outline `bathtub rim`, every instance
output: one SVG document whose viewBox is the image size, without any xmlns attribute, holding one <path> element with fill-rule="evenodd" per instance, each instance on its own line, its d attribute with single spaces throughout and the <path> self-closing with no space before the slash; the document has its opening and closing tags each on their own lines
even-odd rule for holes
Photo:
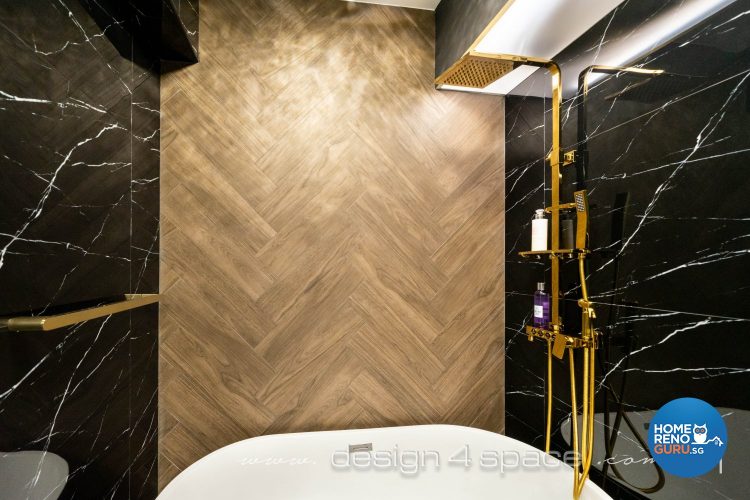
<svg viewBox="0 0 750 500">
<path fill-rule="evenodd" d="M 186 475 L 193 468 L 208 460 L 212 456 L 228 449 L 244 445 L 251 441 L 258 442 L 276 439 L 291 439 L 301 436 L 313 434 L 320 436 L 330 434 L 339 434 L 353 432 L 375 431 L 380 432 L 417 428 L 448 429 L 490 436 L 494 439 L 499 438 L 506 439 L 544 454 L 544 451 L 517 439 L 498 433 L 479 428 L 454 424 L 416 424 L 414 425 L 354 428 L 314 431 L 308 431 L 263 435 L 248 438 L 228 444 L 205 455 L 194 462 L 169 481 L 159 493 L 156 500 L 174 483 L 181 477 Z M 593 482 L 590 478 L 586 478 L 586 489 L 593 488 L 595 492 L 601 493 L 606 498 L 612 498 L 602 488 Z M 570 475 L 572 489 L 573 468 L 558 458 L 551 455 L 549 455 L 560 463 L 561 467 L 566 468 Z"/>
</svg>

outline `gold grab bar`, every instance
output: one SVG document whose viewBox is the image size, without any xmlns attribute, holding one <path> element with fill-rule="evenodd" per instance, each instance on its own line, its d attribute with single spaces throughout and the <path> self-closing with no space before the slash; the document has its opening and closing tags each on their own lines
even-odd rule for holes
<svg viewBox="0 0 750 500">
<path fill-rule="evenodd" d="M 0 328 L 4 327 L 8 330 L 17 332 L 28 331 L 48 331 L 57 329 L 98 318 L 103 317 L 148 305 L 159 301 L 159 294 L 124 294 L 124 300 L 56 315 L 42 316 L 32 316 L 5 318 L 0 318 Z"/>
</svg>

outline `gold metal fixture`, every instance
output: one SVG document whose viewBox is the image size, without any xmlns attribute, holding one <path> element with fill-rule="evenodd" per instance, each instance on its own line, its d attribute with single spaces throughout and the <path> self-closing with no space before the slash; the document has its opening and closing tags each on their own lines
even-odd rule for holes
<svg viewBox="0 0 750 500">
<path fill-rule="evenodd" d="M 576 249 L 560 249 L 560 211 L 575 209 L 580 220 L 587 221 L 588 209 L 585 191 L 577 193 L 573 203 L 560 204 L 561 165 L 575 162 L 576 153 L 567 153 L 564 159 L 560 149 L 561 139 L 560 115 L 562 96 L 562 86 L 560 68 L 554 61 L 519 56 L 486 54 L 470 51 L 435 80 L 437 85 L 452 85 L 482 89 L 520 65 L 528 65 L 545 68 L 550 72 L 552 81 L 552 147 L 549 157 L 551 176 L 551 205 L 545 209 L 551 214 L 551 248 L 542 252 L 521 252 L 526 257 L 547 255 L 551 262 L 551 323 L 544 329 L 527 327 L 526 332 L 530 340 L 541 339 L 547 344 L 547 389 L 545 451 L 549 454 L 551 443 L 552 406 L 553 398 L 553 357 L 563 358 L 566 348 L 570 356 L 569 370 L 571 387 L 572 421 L 575 436 L 573 445 L 575 457 L 574 472 L 573 498 L 578 499 L 586 482 L 593 454 L 594 364 L 597 334 L 591 323 L 594 313 L 586 291 L 584 261 L 589 252 L 586 246 L 586 223 L 580 224 L 582 234 L 577 239 Z M 581 269 L 583 297 L 579 304 L 583 310 L 582 330 L 580 338 L 564 334 L 560 314 L 560 259 L 574 257 L 578 258 Z M 584 353 L 583 396 L 583 418 L 580 444 L 578 438 L 577 401 L 576 378 L 573 349 L 582 349 Z"/>
<path fill-rule="evenodd" d="M 552 79 L 552 120 L 553 128 L 551 153 L 549 158 L 552 171 L 552 188 L 551 205 L 548 209 L 552 214 L 551 240 L 552 244 L 551 253 L 553 277 L 558 275 L 559 267 L 557 255 L 559 251 L 559 212 L 560 208 L 559 191 L 560 167 L 561 163 L 560 142 L 560 111 L 562 96 L 562 86 L 559 66 L 553 61 L 545 59 L 505 54 L 486 54 L 471 50 L 435 80 L 436 85 L 455 85 L 473 88 L 483 88 L 520 65 L 526 65 L 545 68 L 550 72 Z M 555 332 L 560 329 L 559 308 L 559 279 L 552 279 L 552 328 Z"/>
<path fill-rule="evenodd" d="M 560 113 L 562 98 L 562 84 L 559 66 L 553 61 L 528 57 L 477 53 L 471 50 L 435 80 L 436 86 L 451 85 L 476 88 L 483 88 L 520 65 L 528 65 L 545 68 L 550 72 L 552 81 L 552 147 L 549 157 L 551 176 L 551 204 L 545 210 L 551 214 L 551 249 L 539 252 L 521 252 L 522 256 L 539 258 L 546 254 L 551 262 L 551 321 L 547 328 L 526 327 L 526 332 L 530 341 L 537 338 L 545 341 L 547 348 L 547 389 L 545 451 L 550 453 L 553 392 L 553 357 L 562 358 L 566 349 L 570 355 L 570 374 L 575 456 L 573 498 L 578 499 L 585 484 L 593 454 L 594 354 L 597 334 L 593 329 L 590 319 L 595 315 L 587 296 L 583 263 L 588 253 L 585 232 L 576 249 L 560 249 L 560 211 L 576 209 L 580 217 L 588 217 L 588 207 L 584 192 L 577 193 L 574 203 L 560 204 L 561 167 L 564 161 L 560 149 L 561 139 Z M 580 338 L 564 334 L 560 314 L 560 259 L 575 257 L 579 260 L 584 297 L 580 303 L 584 319 Z M 583 399 L 583 422 L 581 427 L 580 460 L 579 453 L 575 366 L 573 352 L 574 348 L 584 350 Z M 576 160 L 575 153 L 566 153 L 564 160 L 568 165 Z"/>
<path fill-rule="evenodd" d="M 587 339 L 559 334 L 547 329 L 527 325 L 525 331 L 532 341 L 533 337 L 545 340 L 556 342 L 561 339 L 567 347 L 580 348 L 596 346 L 597 339 L 595 338 Z M 558 356 L 558 358 L 562 360 L 562 355 Z"/>
<path fill-rule="evenodd" d="M 440 76 L 437 81 L 438 86 L 442 84 L 474 88 L 483 88 L 485 87 L 514 69 L 514 62 L 484 55 L 472 54 L 467 54 Z"/>
<path fill-rule="evenodd" d="M 588 248 L 588 227 L 589 209 L 586 189 L 575 191 L 573 203 L 560 203 L 561 166 L 574 165 L 582 172 L 587 159 L 585 147 L 560 154 L 561 130 L 560 115 L 562 96 L 562 84 L 559 66 L 553 61 L 522 56 L 480 53 L 473 50 L 478 40 L 466 54 L 434 81 L 438 88 L 444 85 L 482 89 L 521 65 L 544 67 L 550 72 L 552 80 L 552 147 L 549 157 L 551 176 L 551 205 L 544 210 L 551 214 L 551 244 L 549 250 L 520 252 L 520 256 L 540 258 L 547 255 L 551 262 L 551 320 L 547 328 L 525 327 L 529 341 L 540 339 L 547 344 L 547 393 L 545 451 L 550 452 L 553 391 L 552 381 L 554 357 L 561 359 L 568 350 L 571 399 L 571 422 L 573 433 L 574 468 L 573 498 L 577 500 L 581 494 L 590 470 L 593 456 L 595 383 L 595 354 L 600 333 L 592 326 L 596 315 L 588 294 L 585 271 L 585 260 L 590 252 Z M 578 302 L 582 316 L 581 336 L 564 334 L 560 314 L 560 260 L 567 259 L 578 259 L 581 298 Z M 576 249 L 560 249 L 560 212 L 564 210 L 575 210 L 577 217 Z M 622 71 L 652 75 L 661 74 L 660 70 L 596 66 L 588 69 L 581 77 L 581 85 L 584 96 L 588 91 L 588 76 L 592 71 L 615 73 Z M 574 350 L 581 349 L 583 358 L 582 389 L 582 423 L 578 424 L 578 397 Z"/>
<path fill-rule="evenodd" d="M 482 89 L 509 73 L 516 68 L 523 65 L 542 67 L 557 66 L 554 62 L 544 59 L 506 54 L 488 54 L 471 50 L 434 80 L 437 86 L 447 85 L 470 88 Z"/>
<path fill-rule="evenodd" d="M 585 269 L 585 259 L 590 252 L 588 248 L 588 228 L 589 210 L 587 192 L 584 188 L 574 192 L 574 203 L 559 204 L 560 175 L 554 161 L 560 157 L 554 146 L 560 137 L 559 100 L 555 101 L 553 91 L 553 151 L 550 159 L 552 170 L 552 205 L 546 209 L 552 216 L 552 249 L 547 252 L 552 260 L 552 272 L 553 294 L 551 298 L 554 312 L 559 299 L 559 273 L 558 260 L 565 256 L 578 258 L 579 278 L 581 289 L 581 297 L 578 302 L 582 316 L 581 337 L 573 337 L 564 334 L 557 313 L 553 313 L 550 329 L 527 327 L 526 332 L 530 341 L 538 338 L 546 342 L 548 346 L 552 345 L 552 353 L 555 357 L 562 358 L 564 351 L 568 349 L 571 398 L 571 424 L 573 432 L 574 470 L 573 499 L 579 499 L 592 465 L 594 436 L 595 366 L 595 354 L 600 333 L 592 326 L 596 315 L 588 294 Z M 579 108 L 579 137 L 583 137 L 576 152 L 569 152 L 564 155 L 563 164 L 574 164 L 584 175 L 587 159 L 586 131 L 584 125 L 581 136 L 580 123 L 585 123 L 585 97 L 589 90 L 589 75 L 594 72 L 613 74 L 622 72 L 653 76 L 662 75 L 664 71 L 639 68 L 626 68 L 606 66 L 591 66 L 579 76 L 579 86 L 584 102 Z M 576 249 L 570 250 L 559 249 L 559 212 L 574 208 L 577 216 Z M 583 360 L 582 387 L 582 422 L 578 424 L 578 403 L 574 349 L 581 349 Z M 546 440 L 549 444 L 551 412 L 548 405 Z M 539 256 L 539 252 L 521 252 L 522 257 Z M 548 401 L 552 399 L 552 387 L 548 384 Z M 548 358 L 548 378 L 551 378 L 550 363 Z"/>
<path fill-rule="evenodd" d="M 63 314 L 44 316 L 33 316 L 6 318 L 0 319 L 0 328 L 4 327 L 11 331 L 21 332 L 26 331 L 49 331 L 122 312 L 158 302 L 159 294 L 124 294 L 124 300 L 116 302 L 78 310 Z"/>
<path fill-rule="evenodd" d="M 569 368 L 571 399 L 571 423 L 573 431 L 574 471 L 573 498 L 578 499 L 586 483 L 593 455 L 595 356 L 598 332 L 594 330 L 592 320 L 596 315 L 588 298 L 584 263 L 589 251 L 587 247 L 588 217 L 588 202 L 585 190 L 575 192 L 573 203 L 560 203 L 561 166 L 577 162 L 576 152 L 568 152 L 563 156 L 560 151 L 561 133 L 560 113 L 562 94 L 562 85 L 559 67 L 552 62 L 548 67 L 552 74 L 552 150 L 549 156 L 551 175 L 551 205 L 545 209 L 551 216 L 551 249 L 543 252 L 520 252 L 521 257 L 548 255 L 551 261 L 551 321 L 548 328 L 535 328 L 527 325 L 526 332 L 529 340 L 540 339 L 547 343 L 547 403 L 545 451 L 550 452 L 553 392 L 552 379 L 552 357 L 562 359 L 566 349 L 569 354 Z M 559 314 L 560 292 L 560 259 L 578 258 L 582 296 L 579 305 L 582 310 L 582 328 L 580 337 L 565 334 Z M 560 212 L 564 210 L 576 210 L 578 222 L 575 249 L 560 249 Z M 583 388 L 583 412 L 579 438 L 577 387 L 574 354 L 575 349 L 582 349 L 584 358 L 582 380 Z"/>
<path fill-rule="evenodd" d="M 573 164 L 575 164 L 576 160 L 576 152 L 577 151 L 573 150 L 572 151 L 568 151 L 564 153 L 563 158 L 563 166 L 567 166 Z"/>
<path fill-rule="evenodd" d="M 588 224 L 588 216 L 589 210 L 587 192 L 586 190 L 575 191 L 574 196 L 577 219 L 576 230 L 576 249 L 581 250 L 585 250 L 587 246 Z M 582 286 L 584 285 L 582 281 Z"/>
<path fill-rule="evenodd" d="M 558 258 L 562 259 L 567 258 L 577 258 L 578 253 L 587 253 L 589 250 L 569 249 L 559 249 L 556 251 L 551 250 L 529 251 L 525 251 L 519 252 L 519 255 L 523 257 L 535 257 L 539 258 L 544 255 L 552 256 L 554 254 Z"/>
<path fill-rule="evenodd" d="M 592 327 L 596 315 L 588 294 L 585 271 L 585 258 L 587 253 L 588 219 L 589 206 L 586 190 L 582 188 L 588 165 L 588 132 L 586 126 L 586 106 L 589 89 L 589 76 L 593 73 L 615 74 L 628 73 L 654 77 L 665 74 L 663 70 L 630 67 L 600 66 L 587 67 L 579 76 L 579 96 L 581 100 L 578 107 L 578 148 L 575 158 L 579 190 L 574 193 L 574 202 L 577 217 L 576 248 L 584 251 L 578 253 L 579 275 L 581 294 L 578 304 L 582 311 L 581 347 L 583 354 L 582 400 L 582 423 L 580 427 L 580 442 L 577 412 L 574 345 L 568 350 L 569 358 L 572 411 L 571 422 L 573 433 L 574 457 L 574 498 L 579 499 L 590 470 L 593 457 L 594 432 L 595 364 L 595 353 L 599 332 Z"/>
<path fill-rule="evenodd" d="M 579 499 L 586 482 L 593 458 L 595 381 L 595 355 L 599 333 L 593 326 L 595 312 L 588 296 L 585 271 L 585 259 L 590 252 L 588 248 L 588 201 L 586 191 L 579 186 L 571 203 L 560 203 L 561 166 L 574 165 L 579 179 L 585 177 L 588 155 L 585 132 L 585 96 L 588 92 L 588 76 L 593 72 L 614 74 L 622 71 L 647 75 L 660 75 L 663 71 L 638 68 L 623 68 L 607 66 L 592 66 L 579 75 L 579 88 L 584 100 L 579 110 L 579 139 L 583 122 L 584 138 L 577 150 L 560 153 L 561 129 L 560 116 L 562 93 L 561 73 L 558 65 L 550 60 L 510 55 L 480 53 L 474 49 L 514 1 L 509 0 L 462 57 L 435 80 L 436 87 L 449 86 L 482 89 L 522 65 L 544 67 L 550 72 L 552 80 L 552 147 L 549 157 L 551 176 L 551 205 L 544 210 L 551 215 L 551 244 L 549 250 L 520 252 L 523 257 L 540 258 L 547 255 L 551 262 L 551 320 L 547 328 L 525 327 L 528 340 L 541 339 L 547 344 L 547 387 L 545 452 L 550 452 L 553 391 L 552 378 L 553 356 L 561 360 L 568 350 L 571 399 L 574 461 L 573 499 Z M 578 259 L 581 290 L 581 298 L 577 303 L 581 307 L 582 325 L 580 336 L 565 335 L 559 313 L 560 295 L 560 259 Z M 560 249 L 560 212 L 564 210 L 576 210 L 577 220 L 576 249 Z M 574 349 L 580 349 L 583 354 L 582 395 L 582 422 L 579 430 L 577 387 Z"/>
</svg>

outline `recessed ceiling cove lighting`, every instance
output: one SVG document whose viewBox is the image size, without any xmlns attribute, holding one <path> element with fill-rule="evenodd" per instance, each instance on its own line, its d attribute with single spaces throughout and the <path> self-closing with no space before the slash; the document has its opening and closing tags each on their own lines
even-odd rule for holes
<svg viewBox="0 0 750 500">
<path fill-rule="evenodd" d="M 551 60 L 609 14 L 621 4 L 624 0 L 510 0 L 502 9 L 474 43 L 469 50 L 484 54 L 515 54 Z M 566 95 L 575 95 L 578 73 L 591 64 L 614 66 L 626 66 L 664 45 L 693 26 L 737 0 L 682 0 L 667 8 L 634 29 L 625 37 L 607 40 L 594 51 L 579 55 L 573 60 L 563 63 L 563 90 Z M 518 94 L 541 95 L 531 82 L 537 81 L 532 79 L 517 87 L 531 76 L 539 68 L 520 66 L 478 91 L 484 93 L 505 95 L 514 90 Z M 441 89 L 468 90 L 462 87 L 449 87 L 442 85 Z M 590 83 L 603 76 L 592 75 Z"/>
<path fill-rule="evenodd" d="M 476 52 L 487 53 L 521 54 L 533 57 L 550 59 L 571 43 L 621 3 L 622 0 L 522 0 L 511 1 L 474 48 Z"/>
</svg>

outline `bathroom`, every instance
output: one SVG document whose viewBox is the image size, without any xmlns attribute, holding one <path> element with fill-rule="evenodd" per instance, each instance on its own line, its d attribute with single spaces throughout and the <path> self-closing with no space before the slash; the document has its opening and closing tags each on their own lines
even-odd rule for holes
<svg viewBox="0 0 750 500">
<path fill-rule="evenodd" d="M 75 499 L 306 499 L 380 498 L 746 499 L 750 435 L 750 179 L 750 0 L 3 0 L 0 4 L 0 124 L 0 500 Z"/>
</svg>

